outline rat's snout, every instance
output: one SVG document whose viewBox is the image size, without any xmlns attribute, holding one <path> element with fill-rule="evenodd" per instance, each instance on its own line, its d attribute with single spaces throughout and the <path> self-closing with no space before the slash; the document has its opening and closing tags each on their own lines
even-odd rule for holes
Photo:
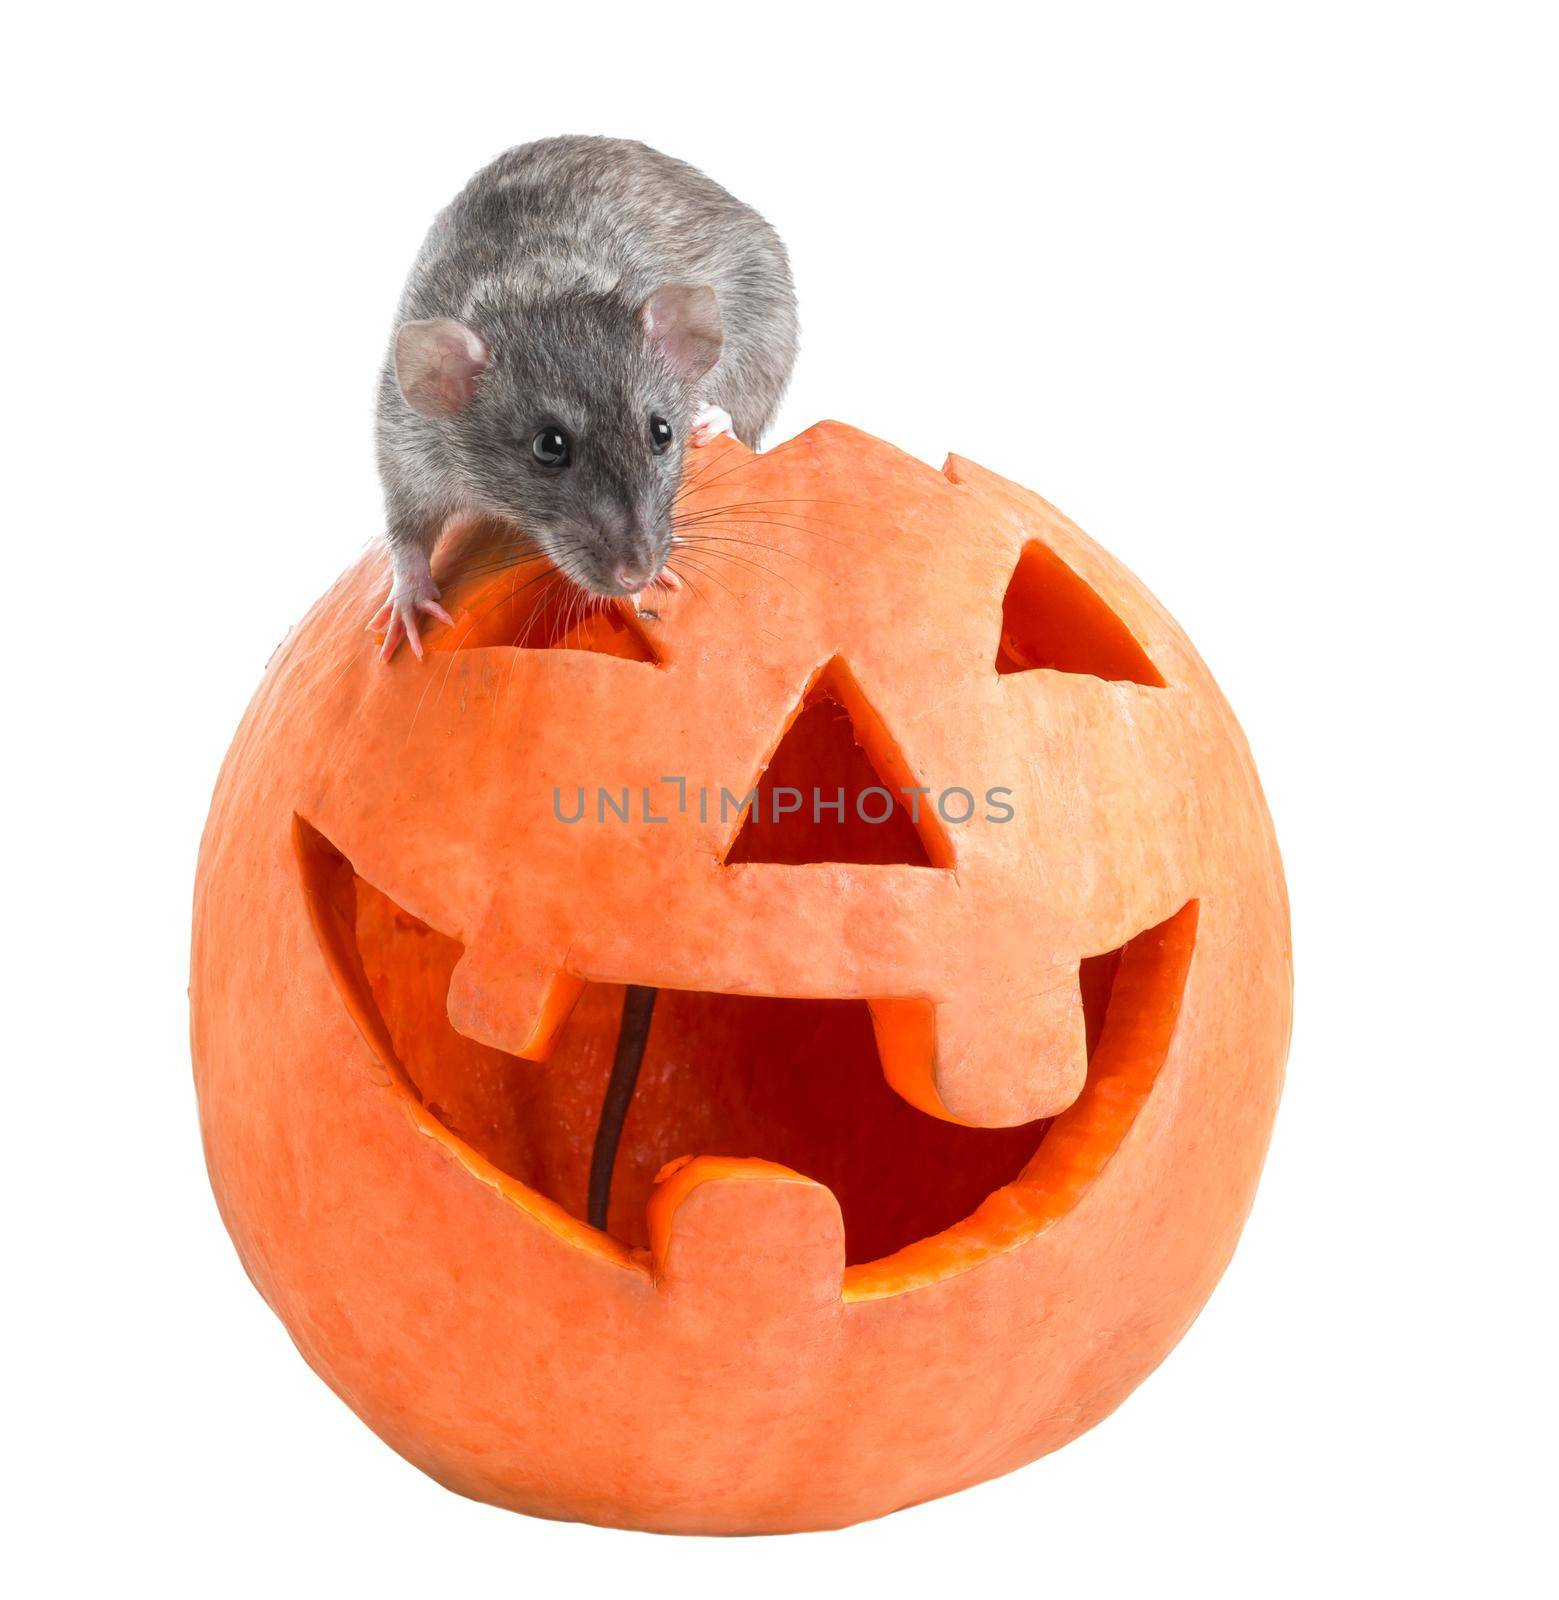
<svg viewBox="0 0 1559 1600">
<path fill-rule="evenodd" d="M 597 568 L 603 587 L 620 595 L 635 594 L 649 586 L 659 574 L 669 551 L 669 536 L 649 520 L 619 506 L 597 508 L 594 518 L 596 532 Z"/>
<path fill-rule="evenodd" d="M 658 575 L 662 564 L 659 559 L 641 560 L 619 560 L 612 569 L 612 579 L 626 593 L 636 593 L 649 585 Z"/>
</svg>

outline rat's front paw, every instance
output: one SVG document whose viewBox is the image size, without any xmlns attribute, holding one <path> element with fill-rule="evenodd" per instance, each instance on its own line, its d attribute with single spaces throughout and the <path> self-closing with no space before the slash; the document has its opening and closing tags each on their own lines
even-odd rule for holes
<svg viewBox="0 0 1559 1600">
<path fill-rule="evenodd" d="M 403 590 L 393 590 L 369 626 L 373 630 L 385 629 L 385 637 L 380 654 L 382 660 L 389 661 L 395 654 L 402 639 L 406 639 L 414 655 L 420 660 L 424 656 L 420 634 L 419 615 L 430 617 L 447 625 L 452 625 L 452 618 L 439 602 L 439 591 L 429 579 L 426 584 Z"/>
<path fill-rule="evenodd" d="M 723 435 L 734 436 L 733 422 L 729 413 L 718 406 L 703 404 L 694 413 L 689 440 L 694 447 L 704 447 Z"/>
</svg>

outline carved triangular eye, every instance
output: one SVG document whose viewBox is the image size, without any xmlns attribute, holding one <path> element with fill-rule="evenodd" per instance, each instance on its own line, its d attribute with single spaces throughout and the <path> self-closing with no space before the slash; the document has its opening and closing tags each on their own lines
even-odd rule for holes
<svg viewBox="0 0 1559 1600">
<path fill-rule="evenodd" d="M 1024 547 L 1003 601 L 1001 634 L 995 669 L 1002 674 L 1047 669 L 1163 688 L 1165 681 L 1136 639 L 1101 597 L 1046 546 L 1033 541 Z"/>
<path fill-rule="evenodd" d="M 872 865 L 952 866 L 952 849 L 929 794 L 915 794 L 916 782 L 896 744 L 864 697 L 845 663 L 836 658 L 814 676 L 759 780 L 742 826 L 725 857 L 727 864 L 755 862 L 790 865 L 826 862 Z"/>
<path fill-rule="evenodd" d="M 660 662 L 628 606 L 594 600 L 584 609 L 558 586 L 548 585 L 541 595 L 531 586 L 510 587 L 499 585 L 477 592 L 466 609 L 456 611 L 455 627 L 434 637 L 429 648 L 449 650 L 480 648 L 562 649 L 587 651 L 656 665 Z"/>
</svg>

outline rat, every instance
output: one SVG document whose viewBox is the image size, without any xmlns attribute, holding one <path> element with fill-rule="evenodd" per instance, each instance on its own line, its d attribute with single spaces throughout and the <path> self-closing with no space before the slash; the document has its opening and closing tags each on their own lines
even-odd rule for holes
<svg viewBox="0 0 1559 1600">
<path fill-rule="evenodd" d="M 756 450 L 787 386 L 797 349 L 796 299 L 786 249 L 768 222 L 697 169 L 637 142 L 597 137 L 556 137 L 512 148 L 476 174 L 433 223 L 407 279 L 379 386 L 377 440 L 392 568 L 392 591 L 370 626 L 386 630 L 381 656 L 391 659 L 403 637 L 421 658 L 421 618 L 449 623 L 430 561 L 441 535 L 475 519 L 497 519 L 581 590 L 599 597 L 637 597 L 655 582 L 674 588 L 672 512 L 687 450 L 729 433 Z"/>
</svg>

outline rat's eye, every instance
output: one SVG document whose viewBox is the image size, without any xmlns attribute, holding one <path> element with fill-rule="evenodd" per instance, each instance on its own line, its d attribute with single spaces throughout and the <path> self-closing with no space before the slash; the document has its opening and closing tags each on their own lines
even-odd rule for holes
<svg viewBox="0 0 1559 1600">
<path fill-rule="evenodd" d="M 672 443 L 673 433 L 670 425 L 663 417 L 656 415 L 650 418 L 648 431 L 652 451 L 658 455 L 664 453 Z"/>
<path fill-rule="evenodd" d="M 539 430 L 532 442 L 532 453 L 538 462 L 548 468 L 561 469 L 570 462 L 570 443 L 567 435 L 560 427 L 550 426 Z"/>
</svg>

